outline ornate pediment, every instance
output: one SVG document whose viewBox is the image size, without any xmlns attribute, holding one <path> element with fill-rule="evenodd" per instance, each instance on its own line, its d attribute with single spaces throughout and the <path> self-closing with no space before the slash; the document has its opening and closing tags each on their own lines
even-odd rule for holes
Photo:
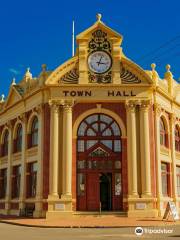
<svg viewBox="0 0 180 240">
<path fill-rule="evenodd" d="M 118 33 L 109 27 L 101 21 L 102 16 L 100 15 L 102 14 L 97 14 L 97 21 L 90 27 L 78 35 L 77 34 L 76 40 L 77 38 L 77 42 L 81 41 L 81 40 L 89 38 L 94 31 L 98 29 L 102 29 L 102 31 L 107 32 L 109 36 L 110 37 L 116 39 L 118 39 L 121 43 L 123 38 L 122 35 Z"/>
<path fill-rule="evenodd" d="M 104 150 L 100 147 L 97 148 L 89 154 L 89 156 L 94 157 L 104 157 L 107 156 L 105 157 L 109 156 L 109 153 Z"/>
</svg>

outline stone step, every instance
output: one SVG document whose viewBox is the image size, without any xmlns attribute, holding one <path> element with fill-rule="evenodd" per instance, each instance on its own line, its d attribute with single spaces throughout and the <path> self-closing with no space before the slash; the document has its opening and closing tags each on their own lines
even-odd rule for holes
<svg viewBox="0 0 180 240">
<path fill-rule="evenodd" d="M 74 214 L 72 215 L 93 215 L 91 216 L 96 215 L 113 215 L 114 217 L 114 215 L 118 216 L 116 215 L 121 216 L 127 216 L 127 212 L 119 211 L 100 211 L 102 212 L 96 211 L 77 211 L 72 213 Z"/>
</svg>

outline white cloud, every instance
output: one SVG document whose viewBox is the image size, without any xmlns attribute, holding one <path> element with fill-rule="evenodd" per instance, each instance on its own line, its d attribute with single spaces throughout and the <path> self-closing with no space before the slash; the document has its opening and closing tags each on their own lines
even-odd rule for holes
<svg viewBox="0 0 180 240">
<path fill-rule="evenodd" d="M 9 71 L 14 74 L 17 75 L 21 74 L 19 73 L 21 72 L 16 69 L 12 68 L 10 68 Z"/>
</svg>

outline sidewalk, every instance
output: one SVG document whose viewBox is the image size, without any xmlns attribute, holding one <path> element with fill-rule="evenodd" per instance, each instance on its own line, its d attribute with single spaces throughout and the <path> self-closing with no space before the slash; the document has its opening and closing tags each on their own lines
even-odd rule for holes
<svg viewBox="0 0 180 240">
<path fill-rule="evenodd" d="M 2 216 L 1 214 L 0 218 L 0 222 L 6 223 L 9 224 L 19 225 L 31 227 L 50 227 L 59 228 L 57 227 L 64 228 L 90 228 L 97 227 L 95 228 L 116 227 L 121 227 L 142 226 L 161 226 L 180 225 L 180 221 L 175 222 L 171 220 L 165 221 L 163 221 L 159 218 L 154 219 L 154 218 L 149 219 L 137 218 L 131 218 L 113 215 L 109 216 L 105 215 L 95 215 L 91 216 L 83 215 L 75 215 L 68 217 L 63 217 L 55 220 L 41 219 L 23 218 L 8 216 Z"/>
</svg>

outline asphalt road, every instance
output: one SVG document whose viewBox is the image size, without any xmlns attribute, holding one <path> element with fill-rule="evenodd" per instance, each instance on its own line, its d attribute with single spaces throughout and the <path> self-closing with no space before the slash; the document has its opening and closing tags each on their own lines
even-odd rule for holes
<svg viewBox="0 0 180 240">
<path fill-rule="evenodd" d="M 132 239 L 169 239 L 180 240 L 180 226 L 176 226 L 172 227 L 170 226 L 166 227 L 166 230 L 174 231 L 170 234 L 153 234 L 147 233 L 140 236 L 136 236 L 135 232 L 135 228 L 125 228 L 93 229 L 83 228 L 79 229 L 75 228 L 71 229 L 67 228 L 64 229 L 60 228 L 40 228 L 28 227 L 18 226 L 0 223 L 0 240 L 63 240 L 103 240 Z M 155 227 L 157 228 L 148 227 L 149 230 L 156 229 L 154 230 L 160 229 L 162 232 L 164 229 L 164 227 Z M 143 230 L 145 231 L 145 227 Z"/>
</svg>

